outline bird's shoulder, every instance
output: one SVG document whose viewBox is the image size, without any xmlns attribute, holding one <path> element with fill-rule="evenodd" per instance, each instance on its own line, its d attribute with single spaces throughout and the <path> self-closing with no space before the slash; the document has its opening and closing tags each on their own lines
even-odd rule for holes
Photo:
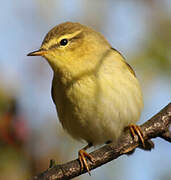
<svg viewBox="0 0 171 180">
<path fill-rule="evenodd" d="M 119 51 L 112 47 L 111 50 L 115 52 L 116 53 L 118 53 L 121 57 L 122 62 L 123 62 L 130 72 L 136 77 L 135 71 L 133 69 L 129 63 L 127 63 L 124 57 Z"/>
</svg>

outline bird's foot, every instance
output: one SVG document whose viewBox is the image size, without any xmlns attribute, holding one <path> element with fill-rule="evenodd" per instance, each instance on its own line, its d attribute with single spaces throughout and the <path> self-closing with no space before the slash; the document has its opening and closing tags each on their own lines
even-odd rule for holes
<svg viewBox="0 0 171 180">
<path fill-rule="evenodd" d="M 85 167 L 89 174 L 90 175 L 91 175 L 90 172 L 89 167 L 87 163 L 86 156 L 93 164 L 94 160 L 93 157 L 83 149 L 79 150 L 78 154 L 80 163 L 81 165 L 81 171 L 83 171 L 84 167 Z"/>
<path fill-rule="evenodd" d="M 137 134 L 140 139 L 141 142 L 144 149 L 146 149 L 145 144 L 144 136 L 142 131 L 140 127 L 139 126 L 134 124 L 130 124 L 129 127 L 129 128 L 134 139 L 135 141 L 137 137 L 136 134 Z"/>
<path fill-rule="evenodd" d="M 134 139 L 135 141 L 136 139 L 136 133 L 140 139 L 142 144 L 142 148 L 145 150 L 149 151 L 154 148 L 154 143 L 150 140 L 144 140 L 144 135 L 141 129 L 138 125 L 132 124 L 131 125 L 130 123 L 129 128 Z"/>
<path fill-rule="evenodd" d="M 56 165 L 57 165 L 54 159 L 50 159 L 49 166 L 48 170 L 52 168 Z"/>
</svg>

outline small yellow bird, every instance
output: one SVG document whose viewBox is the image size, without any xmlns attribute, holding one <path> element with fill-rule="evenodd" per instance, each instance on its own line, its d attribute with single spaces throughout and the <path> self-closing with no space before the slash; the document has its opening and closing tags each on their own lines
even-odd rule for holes
<svg viewBox="0 0 171 180">
<path fill-rule="evenodd" d="M 103 35 L 88 27 L 77 23 L 67 22 L 58 25 L 48 32 L 39 50 L 28 54 L 28 56 L 43 56 L 48 62 L 53 70 L 54 73 L 52 85 L 52 97 L 56 107 L 60 122 L 61 122 L 63 127 L 73 138 L 86 141 L 88 145 L 79 151 L 79 158 L 82 170 L 85 166 L 89 173 L 89 168 L 86 159 L 86 157 L 93 162 L 93 158 L 85 150 L 94 145 L 101 144 L 108 142 L 116 142 L 118 138 L 119 138 L 125 127 L 129 126 L 132 134 L 138 134 L 144 147 L 144 140 L 140 127 L 134 124 L 139 120 L 143 105 L 143 99 L 141 89 L 138 81 L 133 70 L 120 53 L 110 45 Z"/>
</svg>

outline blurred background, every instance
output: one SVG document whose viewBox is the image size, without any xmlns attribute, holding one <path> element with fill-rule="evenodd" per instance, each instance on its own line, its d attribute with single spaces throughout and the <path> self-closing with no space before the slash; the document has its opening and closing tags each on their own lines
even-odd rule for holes
<svg viewBox="0 0 171 180">
<path fill-rule="evenodd" d="M 95 0 L 55 0 L 51 1 L 41 0 L 17 0 L 15 1 L 7 0 L 1 2 L 0 20 L 1 24 L 0 33 L 0 111 L 0 179 L 7 180 L 24 180 L 48 168 L 50 159 L 55 159 L 57 163 L 64 163 L 77 157 L 77 151 L 86 144 L 77 142 L 69 137 L 63 130 L 57 118 L 55 107 L 51 98 L 51 91 L 52 71 L 46 61 L 40 57 L 27 57 L 26 54 L 39 48 L 44 37 L 51 28 L 60 23 L 66 21 L 75 21 L 90 26 L 104 34 L 114 48 L 118 49 L 125 57 L 130 65 L 134 68 L 143 88 L 145 106 L 139 123 L 141 124 L 156 113 L 171 101 L 171 0 Z M 151 152 L 147 152 L 137 149 L 133 155 L 129 156 L 123 156 L 93 171 L 92 170 L 91 180 L 123 180 L 128 179 L 137 180 L 171 180 L 171 145 L 167 142 L 160 139 L 155 139 L 155 149 Z M 75 179 L 85 180 L 90 178 L 87 173 Z"/>
</svg>

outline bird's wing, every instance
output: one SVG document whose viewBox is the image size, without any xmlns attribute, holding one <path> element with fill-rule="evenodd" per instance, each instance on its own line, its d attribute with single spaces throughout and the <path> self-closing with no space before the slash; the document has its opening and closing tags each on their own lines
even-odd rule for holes
<svg viewBox="0 0 171 180">
<path fill-rule="evenodd" d="M 122 56 L 123 61 L 128 68 L 131 73 L 136 77 L 136 75 L 133 69 L 126 61 L 124 57 L 119 51 L 114 48 L 110 48 L 113 50 L 118 53 Z"/>
</svg>

